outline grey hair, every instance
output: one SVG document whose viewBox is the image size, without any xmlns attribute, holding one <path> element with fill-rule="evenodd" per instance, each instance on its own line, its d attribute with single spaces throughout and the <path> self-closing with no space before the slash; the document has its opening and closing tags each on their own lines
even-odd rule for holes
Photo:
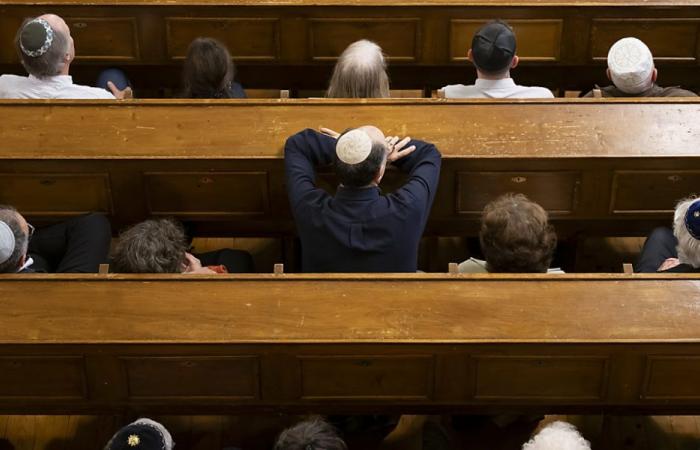
<svg viewBox="0 0 700 450">
<path fill-rule="evenodd" d="M 548 425 L 529 441 L 522 446 L 522 450 L 591 450 L 590 443 L 585 439 L 581 435 L 572 424 L 560 421 L 556 421 Z"/>
<path fill-rule="evenodd" d="M 285 430 L 280 434 L 274 446 L 274 450 L 347 450 L 346 444 L 333 426 L 320 417 L 313 417 Z"/>
<path fill-rule="evenodd" d="M 376 43 L 366 40 L 360 40 L 349 45 L 340 56 L 333 71 L 326 97 L 331 98 L 390 98 L 389 79 L 386 70 L 386 62 L 382 50 Z"/>
<path fill-rule="evenodd" d="M 52 27 L 54 33 L 53 42 L 46 53 L 37 57 L 31 57 L 22 52 L 20 44 L 21 35 L 24 28 L 28 23 L 32 22 L 36 18 L 29 18 L 24 21 L 18 30 L 15 36 L 15 47 L 21 60 L 23 66 L 28 73 L 38 78 L 42 79 L 58 75 L 63 69 L 65 65 L 64 58 L 69 49 L 69 42 L 68 37 L 61 32 Z"/>
<path fill-rule="evenodd" d="M 700 268 L 700 241 L 691 235 L 685 225 L 685 217 L 689 208 L 694 202 L 698 200 L 698 197 L 690 197 L 680 201 L 676 206 L 674 214 L 674 235 L 678 241 L 677 250 L 678 258 L 681 263 L 690 265 L 696 268 Z"/>
<path fill-rule="evenodd" d="M 185 262 L 185 256 L 188 246 L 184 230 L 180 224 L 170 219 L 161 219 L 157 220 L 147 220 L 137 224 L 128 229 L 121 234 L 113 254 L 114 267 L 116 272 L 125 273 L 181 273 Z"/>
<path fill-rule="evenodd" d="M 12 254 L 8 260 L 0 264 L 0 273 L 16 273 L 20 267 L 20 263 L 22 259 L 26 254 L 28 249 L 28 242 L 29 238 L 27 233 L 23 230 L 19 218 L 20 215 L 14 207 L 5 205 L 0 205 L 0 221 L 4 222 L 9 226 L 13 233 L 15 240 L 15 247 Z"/>
</svg>

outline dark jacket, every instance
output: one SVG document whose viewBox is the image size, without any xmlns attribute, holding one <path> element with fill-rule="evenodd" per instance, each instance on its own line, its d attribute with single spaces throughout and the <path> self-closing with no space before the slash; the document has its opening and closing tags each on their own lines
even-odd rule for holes
<svg viewBox="0 0 700 450">
<path fill-rule="evenodd" d="M 288 196 L 302 245 L 302 271 L 307 272 L 416 272 L 418 247 L 435 195 L 439 179 L 441 156 L 433 144 L 414 140 L 408 145 L 416 145 L 416 151 L 393 164 L 401 170 L 408 173 L 409 179 L 400 189 L 390 195 L 383 195 L 378 187 L 354 188 L 339 186 L 334 197 L 316 186 L 316 167 L 333 164 L 335 156 L 335 139 L 307 129 L 290 137 L 285 144 L 285 164 Z"/>
<path fill-rule="evenodd" d="M 697 94 L 687 90 L 685 90 L 677 86 L 663 88 L 653 83 L 653 86 L 646 91 L 636 94 L 632 94 L 626 93 L 620 90 L 614 85 L 601 88 L 596 85 L 595 89 L 600 89 L 603 97 L 697 97 Z M 593 97 L 593 91 L 589 91 L 584 97 Z"/>
</svg>

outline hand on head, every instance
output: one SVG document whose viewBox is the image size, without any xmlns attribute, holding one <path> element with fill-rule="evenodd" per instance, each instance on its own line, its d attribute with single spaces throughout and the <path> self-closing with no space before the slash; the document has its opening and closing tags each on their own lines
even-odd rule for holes
<svg viewBox="0 0 700 450">
<path fill-rule="evenodd" d="M 185 262 L 183 265 L 183 273 L 190 274 L 215 274 L 215 272 L 208 268 L 201 265 L 201 261 L 193 255 L 189 253 L 185 253 Z"/>
<path fill-rule="evenodd" d="M 116 86 L 112 81 L 107 81 L 107 85 L 109 89 L 115 97 L 116 99 L 120 100 L 129 99 L 133 99 L 133 90 L 128 85 L 124 90 L 119 90 Z"/>
<path fill-rule="evenodd" d="M 395 136 L 388 136 L 385 138 L 387 147 L 387 161 L 392 162 L 396 161 L 406 156 L 415 151 L 416 147 L 412 145 L 404 149 L 405 146 L 410 142 L 411 138 L 409 137 L 405 137 L 399 141 L 399 137 Z"/>
</svg>

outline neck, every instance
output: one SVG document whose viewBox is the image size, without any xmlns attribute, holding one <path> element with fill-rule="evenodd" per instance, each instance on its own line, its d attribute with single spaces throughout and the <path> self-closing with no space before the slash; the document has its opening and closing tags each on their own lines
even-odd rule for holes
<svg viewBox="0 0 700 450">
<path fill-rule="evenodd" d="M 506 79 L 510 78 L 510 74 L 509 70 L 503 73 L 497 74 L 489 74 L 482 72 L 481 71 L 477 69 L 477 76 L 479 79 L 492 80 L 497 80 Z"/>
<path fill-rule="evenodd" d="M 69 71 L 70 65 L 69 63 L 66 63 L 58 74 L 58 75 L 62 76 L 66 76 L 69 75 Z"/>
</svg>

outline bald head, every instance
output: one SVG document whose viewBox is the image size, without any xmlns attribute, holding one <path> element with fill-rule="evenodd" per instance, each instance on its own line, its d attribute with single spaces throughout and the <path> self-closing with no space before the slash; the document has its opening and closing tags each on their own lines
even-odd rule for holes
<svg viewBox="0 0 700 450">
<path fill-rule="evenodd" d="M 53 14 L 46 14 L 35 18 L 27 19 L 19 29 L 15 38 L 15 45 L 23 65 L 29 74 L 42 79 L 58 75 L 67 75 L 70 63 L 73 59 L 75 54 L 73 42 L 69 27 L 61 17 Z"/>
<path fill-rule="evenodd" d="M 327 93 L 327 97 L 332 98 L 389 98 L 389 81 L 386 72 L 386 62 L 381 48 L 373 42 L 366 40 L 360 40 L 350 45 L 340 56 L 334 69 Z"/>
</svg>

